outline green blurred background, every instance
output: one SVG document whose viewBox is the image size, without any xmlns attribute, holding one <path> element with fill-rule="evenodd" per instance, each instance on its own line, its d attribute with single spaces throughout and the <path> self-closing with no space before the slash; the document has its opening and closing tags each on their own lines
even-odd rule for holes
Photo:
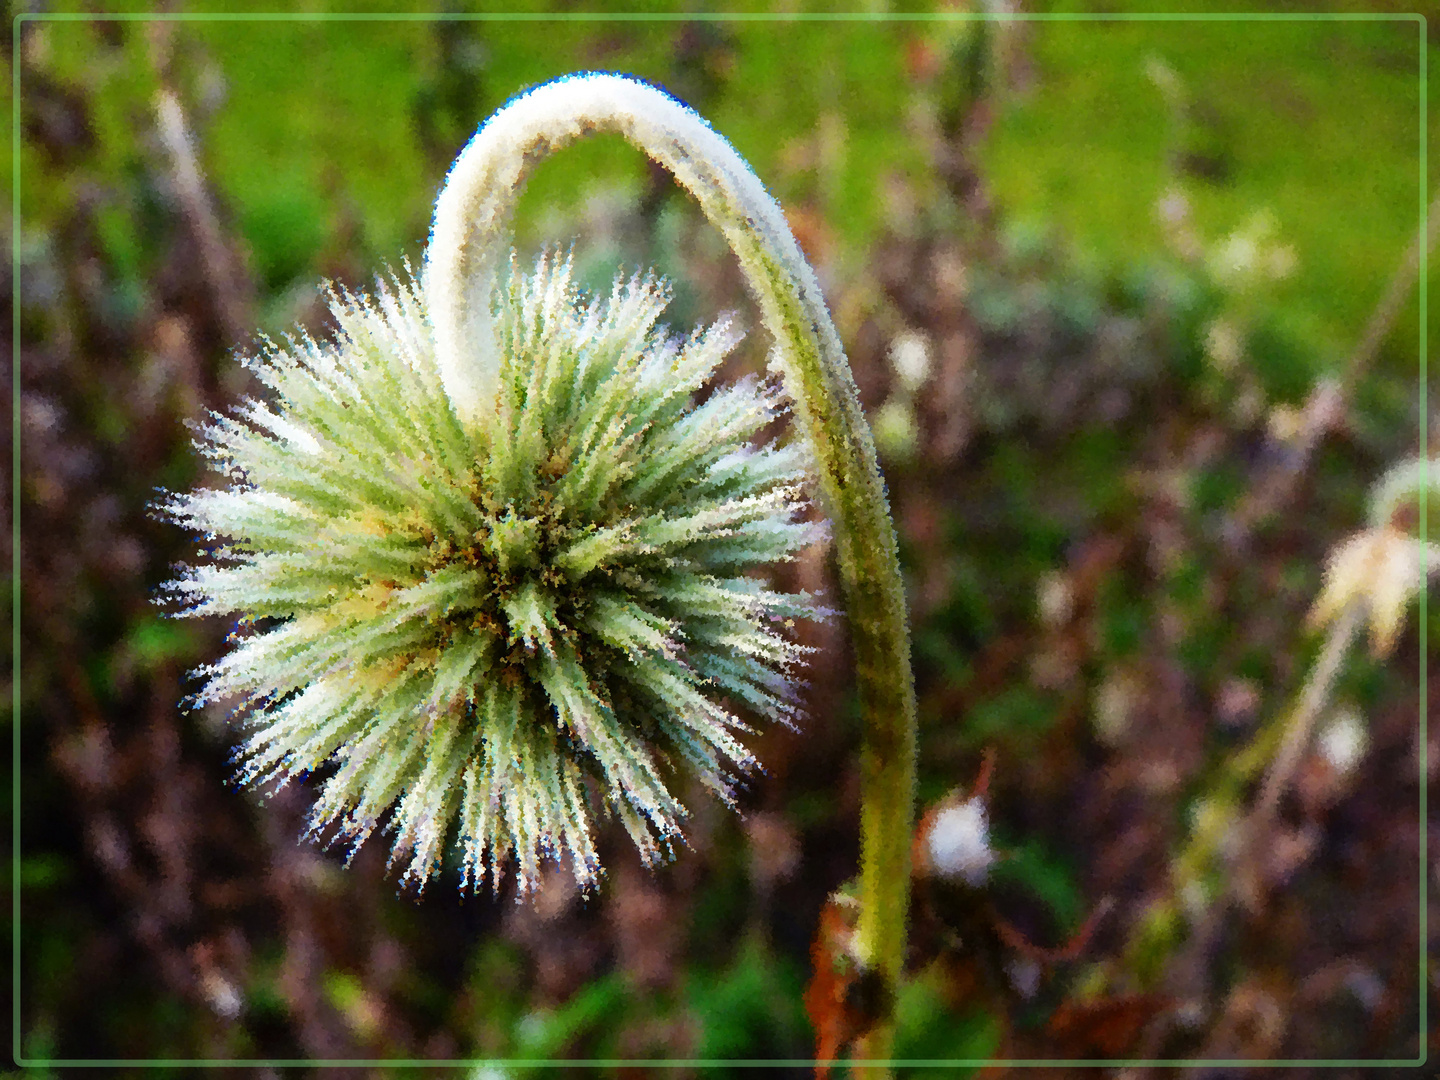
<svg viewBox="0 0 1440 1080">
<path fill-rule="evenodd" d="M 1285 805 L 1265 887 L 1231 913 L 1205 956 L 1185 948 L 1236 866 L 1190 859 L 1199 809 L 1244 802 L 1256 779 L 1235 763 L 1272 736 L 1318 647 L 1301 626 L 1332 546 L 1363 524 L 1366 489 L 1388 466 L 1420 449 L 1420 292 L 1404 269 L 1427 201 L 1421 68 L 1436 39 L 1414 18 L 1269 21 L 677 19 L 660 3 L 653 19 L 509 19 L 349 19 L 225 20 L 91 20 L 81 7 L 11 8 L 20 142 L 3 166 L 19 192 L 18 265 L 20 576 L 20 1044 L 29 1059 L 811 1058 L 816 1039 L 802 1004 L 820 906 L 856 869 L 858 731 L 843 626 L 818 627 L 807 724 L 757 738 L 762 763 L 738 817 L 691 791 L 691 846 L 653 878 L 609 835 L 606 888 L 584 900 L 557 882 L 535 907 L 455 896 L 447 880 L 420 897 L 399 894 L 376 841 L 343 870 L 341 854 L 298 842 L 307 794 L 235 791 L 223 714 L 181 712 L 187 672 L 217 655 L 227 627 L 164 621 L 149 599 L 191 544 L 146 515 L 149 501 L 202 475 L 183 425 L 258 390 L 232 358 L 263 333 L 326 332 L 321 280 L 362 288 L 385 268 L 420 264 L 433 200 L 455 155 L 482 118 L 529 85 L 579 69 L 621 70 L 656 82 L 692 105 L 735 145 L 780 201 L 824 285 L 879 441 L 909 581 L 922 725 L 920 810 L 973 783 L 987 749 L 997 761 L 987 800 L 1003 860 L 984 890 L 920 882 L 898 1053 L 915 1058 L 1412 1058 L 1420 1035 L 1417 619 L 1391 658 L 1350 657 L 1331 710 L 1361 716 L 1365 750 L 1346 771 L 1315 757 Z M 598 139 L 544 163 L 523 197 L 517 245 L 573 244 L 583 280 L 604 289 L 618 267 L 656 266 L 675 282 L 677 326 L 733 309 L 758 327 L 729 254 L 675 185 L 619 139 Z M 1339 387 L 1341 411 L 1304 445 L 1305 408 L 1325 384 Z M 1097 910 L 1104 915 L 1072 959 L 1048 958 Z M 792 571 L 807 588 L 829 582 L 819 561 Z M 1179 1002 L 1199 1003 L 1196 1023 L 1170 1024 Z M 736 368 L 764 361 L 757 329 Z"/>
</svg>

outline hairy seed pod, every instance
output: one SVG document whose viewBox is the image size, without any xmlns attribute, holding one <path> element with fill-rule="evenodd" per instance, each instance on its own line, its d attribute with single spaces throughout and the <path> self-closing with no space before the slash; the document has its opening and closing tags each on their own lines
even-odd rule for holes
<svg viewBox="0 0 1440 1080">
<path fill-rule="evenodd" d="M 582 886 L 593 886 L 600 871 L 593 840 L 593 794 L 621 820 L 648 863 L 669 847 L 686 812 L 672 790 L 675 771 L 687 768 L 728 801 L 737 778 L 753 767 L 740 714 L 783 722 L 794 710 L 793 670 L 803 651 L 784 631 L 789 620 L 822 614 L 810 596 L 769 589 L 753 571 L 790 558 L 822 533 L 805 515 L 810 468 L 803 442 L 757 445 L 757 435 L 786 409 L 777 383 L 750 377 L 694 400 L 738 339 L 728 320 L 683 339 L 659 327 L 668 292 L 654 277 L 618 279 L 608 298 L 587 298 L 572 284 L 569 261 L 547 255 L 528 273 L 515 267 L 491 295 L 491 326 L 500 359 L 493 409 L 464 420 L 444 389 L 423 293 L 412 281 L 383 282 L 372 297 L 331 295 L 338 331 L 331 341 L 287 340 L 249 362 L 270 393 L 204 425 L 198 445 L 229 483 L 169 497 L 160 509 L 170 520 L 218 540 L 209 558 L 166 586 L 181 615 L 238 615 L 229 655 L 204 670 L 199 702 L 237 699 L 249 732 L 238 754 L 244 782 L 284 784 L 313 771 L 322 775 L 310 822 L 313 835 L 333 829 L 357 848 L 386 816 L 405 878 L 423 888 L 451 843 L 459 850 L 462 889 L 498 879 L 513 854 L 523 894 L 534 888 L 543 861 L 568 861 Z"/>
</svg>

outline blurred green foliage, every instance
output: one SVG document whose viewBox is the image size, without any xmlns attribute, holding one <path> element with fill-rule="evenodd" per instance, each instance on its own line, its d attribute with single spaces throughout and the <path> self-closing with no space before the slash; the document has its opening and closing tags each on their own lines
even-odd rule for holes
<svg viewBox="0 0 1440 1080">
<path fill-rule="evenodd" d="M 801 1001 L 809 973 L 776 957 L 752 937 L 744 940 L 730 966 L 718 973 L 694 972 L 689 983 L 689 1002 L 703 1033 L 696 1051 L 697 1058 L 713 1059 L 806 1057 L 812 1042 Z M 716 1075 L 725 1074 L 726 1070 L 716 1070 Z"/>
<path fill-rule="evenodd" d="M 932 968 L 911 980 L 902 989 L 896 1009 L 898 1026 L 895 1048 L 896 1058 L 932 1063 L 923 1067 L 901 1070 L 901 1075 L 958 1078 L 973 1076 L 978 1068 L 973 1065 L 947 1066 L 941 1063 L 952 1061 L 982 1061 L 994 1057 L 1000 1042 L 997 1026 L 993 1018 L 978 1010 L 971 1010 L 957 1016 L 945 999 L 944 982 Z"/>
<path fill-rule="evenodd" d="M 1152 209 L 1180 170 L 1200 230 L 1213 237 L 1229 233 L 1262 207 L 1275 215 L 1280 233 L 1296 247 L 1295 274 L 1277 289 L 1275 300 L 1289 348 L 1309 355 L 1303 379 L 1333 368 L 1355 339 L 1394 271 L 1396 255 L 1414 235 L 1427 194 L 1421 187 L 1420 49 L 1434 53 L 1418 23 L 1301 21 L 1290 22 L 1043 23 L 1032 27 L 1033 90 L 1007 100 L 983 156 L 998 202 L 1009 217 L 1046 223 L 1066 237 L 1068 255 L 1082 271 L 1115 267 L 1160 256 L 1160 236 Z M 1398 356 L 1415 356 L 1415 319 L 1407 319 L 1397 333 Z M 1153 5 L 1124 0 L 1107 6 L 1108 13 L 1154 12 Z M 1150 74 L 1157 64 L 1174 78 L 1171 98 Z M 1179 4 L 1165 10 L 1214 12 L 1208 4 Z M 1435 92 L 1432 85 L 1429 137 L 1435 145 Z M 1045 10 L 1079 12 L 1080 6 L 1054 3 Z"/>
</svg>

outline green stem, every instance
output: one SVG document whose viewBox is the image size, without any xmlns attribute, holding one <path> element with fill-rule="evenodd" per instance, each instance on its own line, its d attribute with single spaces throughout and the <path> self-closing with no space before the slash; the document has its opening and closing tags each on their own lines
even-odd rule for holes
<svg viewBox="0 0 1440 1080">
<path fill-rule="evenodd" d="M 870 1059 L 888 1058 L 893 1030 L 893 1003 L 903 963 L 910 882 L 909 854 L 913 824 L 916 716 L 903 585 L 886 493 L 849 366 L 818 285 L 778 206 L 737 152 L 695 113 L 654 87 L 618 75 L 590 74 L 547 83 L 513 101 L 488 121 L 461 153 L 439 197 L 424 269 L 424 285 L 446 388 L 462 417 L 473 418 L 494 407 L 497 358 L 488 320 L 491 290 L 512 243 L 510 221 L 525 178 L 538 161 L 590 133 L 619 133 L 672 173 L 729 241 L 776 346 L 776 357 L 802 433 L 812 446 L 819 471 L 819 501 L 833 524 L 842 597 L 849 620 L 863 721 L 860 914 L 856 952 L 883 979 L 885 1012 L 860 1049 Z"/>
</svg>

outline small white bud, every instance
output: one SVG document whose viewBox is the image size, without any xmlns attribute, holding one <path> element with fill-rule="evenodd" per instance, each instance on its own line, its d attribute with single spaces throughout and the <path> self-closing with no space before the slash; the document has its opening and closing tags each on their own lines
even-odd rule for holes
<svg viewBox="0 0 1440 1080">
<path fill-rule="evenodd" d="M 890 360 L 904 389 L 913 394 L 921 388 L 928 377 L 931 366 L 930 351 L 925 336 L 913 331 L 906 331 L 895 338 L 891 345 Z"/>
<path fill-rule="evenodd" d="M 1317 742 L 1319 752 L 1326 762 L 1341 776 L 1349 775 L 1365 756 L 1370 740 L 1361 714 L 1353 708 L 1346 708 L 1339 711 L 1319 735 Z"/>
<path fill-rule="evenodd" d="M 989 843 L 988 823 L 983 801 L 978 797 L 940 811 L 934 818 L 926 840 L 926 848 L 931 868 L 939 876 L 961 879 L 971 886 L 983 886 L 988 876 L 988 869 L 996 859 Z"/>
<path fill-rule="evenodd" d="M 1059 571 L 1049 571 L 1041 576 L 1037 585 L 1037 605 L 1041 619 L 1047 627 L 1059 627 L 1068 622 L 1073 614 L 1074 606 L 1074 594 L 1068 576 Z"/>
</svg>

